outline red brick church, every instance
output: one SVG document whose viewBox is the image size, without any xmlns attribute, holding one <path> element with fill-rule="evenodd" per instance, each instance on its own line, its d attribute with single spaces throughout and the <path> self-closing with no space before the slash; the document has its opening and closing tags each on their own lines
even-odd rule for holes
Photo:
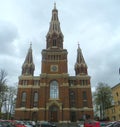
<svg viewBox="0 0 120 127">
<path fill-rule="evenodd" d="M 34 64 L 32 52 L 32 48 L 31 44 L 27 54 L 24 62 L 22 66 L 22 72 L 20 76 L 19 77 L 18 90 L 16 103 L 15 114 L 15 119 L 26 120 L 44 121 L 63 122 L 67 122 L 69 121 L 74 122 L 80 119 L 94 118 L 93 117 L 93 110 L 92 99 L 91 88 L 90 77 L 88 74 L 87 69 L 87 65 L 84 59 L 81 49 L 78 44 L 78 48 L 76 51 L 76 59 L 74 68 L 75 70 L 75 76 L 70 76 L 68 72 L 68 61 L 67 56 L 68 54 L 67 49 L 64 49 L 63 44 L 64 37 L 60 27 L 60 23 L 58 17 L 58 10 L 56 9 L 56 5 L 54 5 L 54 7 L 52 11 L 52 16 L 48 32 L 46 36 L 46 49 L 42 50 L 41 70 L 41 74 L 38 76 L 34 76 L 35 65 Z"/>
</svg>

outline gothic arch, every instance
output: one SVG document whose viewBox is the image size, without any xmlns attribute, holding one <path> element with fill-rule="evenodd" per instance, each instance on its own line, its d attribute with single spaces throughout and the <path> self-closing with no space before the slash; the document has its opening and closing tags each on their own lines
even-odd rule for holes
<svg viewBox="0 0 120 127">
<path fill-rule="evenodd" d="M 52 80 L 50 83 L 50 99 L 58 99 L 59 97 L 59 85 L 57 81 L 56 80 Z"/>
<path fill-rule="evenodd" d="M 52 101 L 46 104 L 48 105 L 46 106 L 49 111 L 49 108 L 54 105 L 57 106 L 61 111 L 62 109 L 62 103 L 57 102 L 59 101 L 54 100 Z"/>
</svg>

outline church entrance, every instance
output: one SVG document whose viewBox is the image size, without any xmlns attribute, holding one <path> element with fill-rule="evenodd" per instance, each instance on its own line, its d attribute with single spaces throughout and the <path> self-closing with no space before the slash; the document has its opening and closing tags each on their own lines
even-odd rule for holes
<svg viewBox="0 0 120 127">
<path fill-rule="evenodd" d="M 54 105 L 55 106 L 51 106 L 49 110 L 49 120 L 52 122 L 58 122 L 58 111 L 59 111 L 58 107 Z"/>
<path fill-rule="evenodd" d="M 32 119 L 33 121 L 37 121 L 38 119 L 38 117 L 37 112 L 33 112 L 32 115 Z"/>
</svg>

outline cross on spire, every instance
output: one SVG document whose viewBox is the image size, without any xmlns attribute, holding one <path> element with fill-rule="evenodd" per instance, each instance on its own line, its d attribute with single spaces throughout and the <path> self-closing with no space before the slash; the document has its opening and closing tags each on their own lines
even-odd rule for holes
<svg viewBox="0 0 120 127">
<path fill-rule="evenodd" d="M 80 47 L 80 43 L 78 41 L 78 47 Z"/>
<path fill-rule="evenodd" d="M 56 9 L 56 2 L 54 2 L 54 9 Z"/>
<path fill-rule="evenodd" d="M 32 42 L 30 42 L 30 48 L 32 48 Z"/>
</svg>

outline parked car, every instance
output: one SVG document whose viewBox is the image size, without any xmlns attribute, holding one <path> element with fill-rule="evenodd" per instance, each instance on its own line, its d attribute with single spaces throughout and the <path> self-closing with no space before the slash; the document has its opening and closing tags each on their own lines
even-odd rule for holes
<svg viewBox="0 0 120 127">
<path fill-rule="evenodd" d="M 25 126 L 24 122 L 22 121 L 15 121 L 14 123 L 15 127 L 26 127 L 28 126 Z"/>
<path fill-rule="evenodd" d="M 5 120 L 0 120 L 0 127 L 15 127 L 15 125 L 11 122 L 13 121 Z"/>
<path fill-rule="evenodd" d="M 80 123 L 79 124 L 78 122 L 77 127 L 84 127 L 84 124 Z"/>
<path fill-rule="evenodd" d="M 40 127 L 55 127 L 57 126 L 53 123 L 52 123 L 45 121 L 46 122 L 41 122 L 40 125 Z"/>
<path fill-rule="evenodd" d="M 78 121 L 77 127 L 84 127 L 84 121 Z"/>
<path fill-rule="evenodd" d="M 107 127 L 120 127 L 120 121 L 116 121 L 106 126 Z"/>
<path fill-rule="evenodd" d="M 116 122 L 114 121 L 112 122 L 108 122 L 106 125 L 106 127 L 108 127 L 114 123 Z"/>
<path fill-rule="evenodd" d="M 100 126 L 102 127 L 106 127 L 107 123 L 107 122 L 102 121 L 101 123 L 100 121 Z"/>
<path fill-rule="evenodd" d="M 84 123 L 84 127 L 101 127 L 100 124 L 100 122 L 98 121 L 90 120 L 86 120 Z"/>
<path fill-rule="evenodd" d="M 27 127 L 33 127 L 33 126 L 30 122 L 26 121 L 24 121 L 24 125 Z"/>
</svg>

